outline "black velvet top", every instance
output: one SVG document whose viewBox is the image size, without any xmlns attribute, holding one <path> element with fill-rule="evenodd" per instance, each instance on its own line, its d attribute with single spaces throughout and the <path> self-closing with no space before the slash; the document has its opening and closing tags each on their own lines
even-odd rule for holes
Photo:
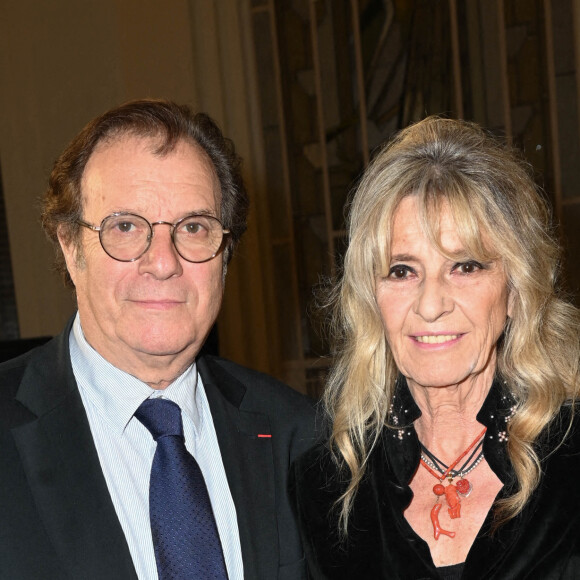
<svg viewBox="0 0 580 580">
<path fill-rule="evenodd" d="M 413 497 L 409 484 L 420 462 L 420 445 L 412 422 L 421 415 L 403 379 L 398 385 L 393 402 L 393 422 L 399 429 L 385 428 L 369 459 L 368 469 L 356 495 L 350 517 L 348 540 L 342 543 L 338 537 L 337 510 L 334 504 L 345 488 L 325 442 L 315 446 L 294 463 L 290 476 L 290 493 L 299 524 L 311 578 L 339 580 L 387 579 L 392 580 L 440 580 L 440 575 L 433 563 L 427 543 L 416 534 L 402 514 Z M 561 440 L 570 416 L 570 408 L 563 408 L 559 417 L 555 419 L 540 439 L 538 449 L 542 462 L 543 475 L 540 484 L 521 513 L 490 535 L 493 514 L 489 513 L 468 554 L 461 578 L 472 580 L 514 580 L 518 579 L 563 580 L 580 579 L 580 430 L 577 419 L 564 444 L 548 456 Z M 477 417 L 479 422 L 487 427 L 483 449 L 488 464 L 504 485 L 497 498 L 506 497 L 514 487 L 515 479 L 506 450 L 507 434 L 506 425 L 513 411 L 513 400 L 496 380 Z"/>
</svg>

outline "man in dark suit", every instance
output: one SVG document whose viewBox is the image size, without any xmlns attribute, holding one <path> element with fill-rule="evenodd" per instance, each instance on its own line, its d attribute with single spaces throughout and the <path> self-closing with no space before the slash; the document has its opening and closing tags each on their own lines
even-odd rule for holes
<svg viewBox="0 0 580 580">
<path fill-rule="evenodd" d="M 56 339 L 0 367 L 0 580 L 67 579 L 94 580 L 175 578 L 290 579 L 305 577 L 302 551 L 286 494 L 287 469 L 292 460 L 312 443 L 315 422 L 310 401 L 271 378 L 200 351 L 220 309 L 227 264 L 246 226 L 248 203 L 235 151 L 210 118 L 169 102 L 147 100 L 130 102 L 95 119 L 75 138 L 55 164 L 44 203 L 43 226 L 57 248 L 57 264 L 76 294 L 78 313 Z M 170 423 L 175 432 L 160 432 L 160 424 Z"/>
</svg>

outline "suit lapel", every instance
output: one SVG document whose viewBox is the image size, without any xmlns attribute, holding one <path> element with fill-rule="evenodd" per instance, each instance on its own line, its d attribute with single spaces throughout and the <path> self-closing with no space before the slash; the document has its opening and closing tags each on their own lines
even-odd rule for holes
<svg viewBox="0 0 580 580">
<path fill-rule="evenodd" d="M 50 343 L 35 355 L 24 376 L 17 396 L 18 400 L 37 416 L 35 420 L 13 429 L 13 434 L 36 505 L 49 536 L 64 568 L 68 570 L 71 577 L 87 579 L 137 579 L 124 535 L 116 514 L 102 473 L 83 405 L 73 375 L 68 352 L 68 327 L 62 335 Z"/>
<path fill-rule="evenodd" d="M 229 486 L 236 508 L 244 568 L 244 576 L 248 578 L 276 578 L 278 574 L 279 558 L 277 523 L 276 519 L 274 469 L 271 434 L 269 420 L 266 415 L 252 411 L 245 400 L 246 389 L 237 379 L 226 371 L 210 357 L 202 357 L 197 362 L 209 403 Z M 265 549 L 269 545 L 273 549 Z"/>
</svg>

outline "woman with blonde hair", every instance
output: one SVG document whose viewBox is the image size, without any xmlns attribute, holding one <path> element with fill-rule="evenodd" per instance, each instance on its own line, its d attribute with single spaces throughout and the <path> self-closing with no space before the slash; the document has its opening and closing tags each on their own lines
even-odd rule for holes
<svg viewBox="0 0 580 580">
<path fill-rule="evenodd" d="M 349 212 L 349 241 L 342 277 L 333 294 L 332 336 L 336 355 L 323 399 L 329 421 L 329 438 L 295 462 L 290 485 L 312 579 L 563 579 L 580 578 L 580 433 L 573 409 L 579 385 L 579 312 L 559 296 L 557 285 L 560 251 L 551 234 L 547 207 L 519 155 L 472 123 L 430 117 L 402 131 L 376 155 L 356 190 Z"/>
</svg>

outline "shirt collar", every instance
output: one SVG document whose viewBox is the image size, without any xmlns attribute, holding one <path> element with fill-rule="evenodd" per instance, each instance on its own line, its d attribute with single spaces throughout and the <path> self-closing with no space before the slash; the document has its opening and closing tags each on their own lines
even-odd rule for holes
<svg viewBox="0 0 580 580">
<path fill-rule="evenodd" d="M 201 428 L 201 417 L 196 403 L 198 375 L 195 363 L 191 365 L 172 383 L 165 390 L 156 390 L 140 380 L 116 367 L 103 358 L 86 340 L 80 322 L 80 318 L 77 312 L 70 336 L 70 353 L 74 374 L 80 389 L 105 421 L 121 436 L 136 411 L 143 401 L 150 397 L 161 397 L 169 399 L 179 405 L 183 412 L 192 420 L 196 434 Z"/>
<path fill-rule="evenodd" d="M 404 376 L 398 375 L 390 410 L 390 426 L 384 429 L 382 435 L 387 457 L 393 472 L 400 485 L 408 485 L 417 469 L 420 459 L 420 446 L 413 422 L 421 416 L 421 412 L 412 396 Z M 477 420 L 487 428 L 484 443 L 484 455 L 489 465 L 503 483 L 509 485 L 513 483 L 513 473 L 507 452 L 507 424 L 515 411 L 515 400 L 502 379 L 496 377 L 484 402 L 477 416 Z"/>
</svg>

